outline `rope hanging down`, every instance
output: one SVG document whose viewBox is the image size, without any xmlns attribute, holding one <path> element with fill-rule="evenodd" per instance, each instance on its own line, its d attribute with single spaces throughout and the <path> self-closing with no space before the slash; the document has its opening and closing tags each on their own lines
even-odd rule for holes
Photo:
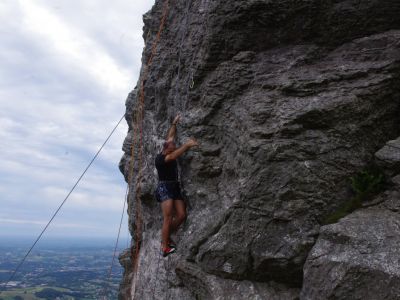
<svg viewBox="0 0 400 300">
<path fill-rule="evenodd" d="M 135 224 L 134 222 L 135 239 L 134 254 L 131 250 L 131 259 L 133 263 L 133 275 L 130 293 L 130 298 L 134 299 L 137 281 L 137 277 L 139 266 L 139 259 L 142 236 L 142 211 L 140 198 L 141 196 L 141 186 L 140 184 L 142 176 L 143 154 L 143 129 L 144 107 L 145 94 L 144 89 L 144 83 L 146 82 L 153 59 L 156 53 L 157 48 L 162 32 L 164 28 L 169 9 L 169 0 L 165 0 L 161 21 L 154 43 L 153 43 L 150 56 L 146 64 L 140 85 L 139 96 L 139 100 L 136 106 L 135 115 L 132 121 L 133 129 L 131 152 L 131 157 L 129 165 L 128 186 L 131 196 L 135 192 L 131 190 L 134 168 L 135 152 L 137 144 L 139 144 L 138 155 L 138 172 L 136 184 L 135 207 Z"/>
<path fill-rule="evenodd" d="M 201 30 L 205 33 L 201 42 L 199 41 L 197 45 L 197 52 L 192 57 L 189 68 L 190 72 L 186 86 L 185 95 L 182 94 L 187 100 L 178 102 L 178 111 L 182 113 L 186 112 L 186 103 L 188 102 L 189 94 L 189 89 L 192 89 L 194 86 L 193 73 L 197 68 L 199 63 L 197 62 L 195 67 L 194 65 L 194 61 L 198 54 L 201 46 L 204 43 L 205 39 L 208 35 L 208 30 L 209 4 L 209 0 L 204 0 L 203 0 L 199 9 L 200 13 L 204 13 L 203 30 Z M 180 78 L 181 70 L 181 55 L 183 47 L 188 30 L 188 23 L 192 1 L 188 0 L 186 4 L 183 26 L 182 34 L 180 35 L 180 39 L 178 55 L 178 67 L 177 78 L 174 93 L 173 103 L 174 107 L 177 106 L 176 99 L 177 99 L 177 95 L 181 93 L 181 82 Z M 159 272 L 159 264 L 162 255 L 160 251 L 157 261 L 156 276 L 154 282 L 150 288 L 150 292 L 154 300 L 155 298 L 155 293 L 157 280 Z M 167 285 L 166 295 L 165 299 L 168 300 L 170 296 L 170 291 Z M 169 260 L 168 258 L 166 269 L 169 269 Z M 165 57 L 163 57 L 160 65 L 162 66 Z M 155 93 L 155 97 L 157 100 L 157 87 Z M 178 169 L 180 169 L 179 162 L 178 163 Z M 178 171 L 179 175 L 182 172 Z M 177 111 L 173 114 L 176 115 Z M 181 191 L 183 188 L 181 185 Z M 206 1 L 206 5 L 204 2 Z"/>
<path fill-rule="evenodd" d="M 27 258 L 31 252 L 51 223 L 63 206 L 69 197 L 75 189 L 88 170 L 96 159 L 119 125 L 126 115 L 124 114 L 112 130 L 97 152 L 92 159 L 78 179 L 73 186 L 69 192 L 50 219 L 30 248 L 27 252 L 23 258 L 14 270 L 9 278 L 3 285 L 5 289 L 9 283 L 13 280 L 16 274 Z M 0 295 L 2 291 L 0 288 Z"/>
<path fill-rule="evenodd" d="M 114 248 L 112 260 L 107 277 L 106 282 L 105 280 L 104 286 L 100 294 L 99 300 L 100 299 L 107 299 L 106 296 L 110 283 L 112 272 L 113 267 L 116 256 L 120 235 L 125 209 L 125 208 L 127 201 L 128 189 L 127 187 L 121 216 L 116 242 Z"/>
<path fill-rule="evenodd" d="M 131 158 L 129 164 L 128 185 L 129 189 L 133 188 L 132 184 L 134 169 L 135 153 L 138 152 L 138 173 L 135 188 L 136 186 L 135 205 L 135 223 L 134 227 L 135 235 L 135 246 L 130 248 L 135 251 L 131 251 L 131 259 L 133 262 L 133 276 L 130 293 L 131 299 L 135 299 L 135 294 L 138 277 L 140 248 L 142 239 L 142 226 L 143 222 L 141 202 L 140 200 L 141 192 L 141 185 L 143 157 L 143 125 L 145 97 L 144 84 L 148 77 L 150 68 L 157 51 L 157 47 L 160 40 L 161 34 L 165 26 L 166 19 L 169 11 L 169 0 L 165 0 L 160 25 L 154 42 L 153 43 L 150 56 L 145 66 L 140 85 L 139 95 L 139 99 L 134 110 L 135 114 L 132 123 L 133 133 L 131 147 Z M 184 38 L 187 33 L 189 9 L 190 7 L 190 1 L 188 1 L 186 8 L 186 14 L 183 34 L 181 38 L 180 49 L 178 55 L 178 82 L 180 78 L 181 57 L 181 50 Z M 205 27 L 208 28 L 208 14 L 209 10 L 207 4 L 207 9 L 205 13 Z M 175 86 L 174 103 L 180 88 L 176 87 Z M 186 86 L 188 86 L 186 93 L 188 97 L 188 87 L 193 88 L 193 82 L 192 82 Z M 194 57 L 193 57 L 189 68 L 193 68 Z M 193 81 L 193 70 L 190 79 Z M 130 189 L 130 195 L 135 194 Z M 139 147 L 137 150 L 136 148 L 139 143 Z"/>
</svg>

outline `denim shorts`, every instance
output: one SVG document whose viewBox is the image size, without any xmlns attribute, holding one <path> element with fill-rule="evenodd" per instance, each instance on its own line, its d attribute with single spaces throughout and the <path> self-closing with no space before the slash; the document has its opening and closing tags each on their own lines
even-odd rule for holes
<svg viewBox="0 0 400 300">
<path fill-rule="evenodd" d="M 157 186 L 155 193 L 156 200 L 161 203 L 162 202 L 169 199 L 176 200 L 178 199 L 183 200 L 182 193 L 181 195 L 180 185 L 178 181 L 160 181 Z"/>
</svg>

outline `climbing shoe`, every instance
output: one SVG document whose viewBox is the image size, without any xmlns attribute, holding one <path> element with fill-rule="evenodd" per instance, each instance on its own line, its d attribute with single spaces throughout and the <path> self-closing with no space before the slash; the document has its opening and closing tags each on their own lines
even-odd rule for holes
<svg viewBox="0 0 400 300">
<path fill-rule="evenodd" d="M 176 252 L 176 248 L 172 247 L 168 246 L 170 247 L 168 247 L 162 250 L 162 253 L 163 257 L 169 256 L 168 255 L 173 253 Z"/>
</svg>

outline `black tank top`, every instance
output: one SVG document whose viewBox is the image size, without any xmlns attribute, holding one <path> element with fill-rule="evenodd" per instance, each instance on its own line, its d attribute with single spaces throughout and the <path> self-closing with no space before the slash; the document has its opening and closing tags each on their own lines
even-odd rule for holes
<svg viewBox="0 0 400 300">
<path fill-rule="evenodd" d="M 167 162 L 165 162 L 165 155 L 161 153 L 160 153 L 156 156 L 155 161 L 155 165 L 158 172 L 159 180 L 160 181 L 178 181 L 178 173 L 177 164 L 176 160 L 172 160 Z"/>
</svg>

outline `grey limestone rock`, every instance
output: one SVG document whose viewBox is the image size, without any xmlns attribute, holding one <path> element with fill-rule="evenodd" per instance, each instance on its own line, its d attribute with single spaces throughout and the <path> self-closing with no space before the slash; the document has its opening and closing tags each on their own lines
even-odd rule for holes
<svg viewBox="0 0 400 300">
<path fill-rule="evenodd" d="M 400 136 L 399 138 L 387 142 L 385 146 L 377 152 L 376 152 L 375 156 L 380 166 L 386 170 L 389 176 L 392 176 L 397 174 L 400 173 Z"/>
<path fill-rule="evenodd" d="M 308 300 L 315 299 L 361 299 L 365 300 L 388 299 L 400 299 L 400 237 L 398 233 L 400 229 L 400 216 L 398 211 L 392 211 L 381 207 L 360 210 L 342 219 L 339 223 L 322 227 L 319 237 L 308 258 L 304 268 L 304 282 L 300 299 Z M 396 198 L 391 198 L 399 204 L 399 193 Z"/>
<path fill-rule="evenodd" d="M 177 266 L 176 271 L 181 280 L 187 282 L 188 288 L 196 294 L 202 299 L 218 300 L 219 299 L 228 299 L 237 300 L 244 299 L 261 300 L 265 299 L 274 300 L 294 300 L 298 299 L 299 290 L 294 288 L 291 289 L 273 282 L 266 283 L 262 282 L 246 281 L 248 280 L 239 281 L 228 279 L 224 279 L 215 275 L 211 275 L 203 271 L 195 264 L 186 261 L 182 261 Z"/>
<path fill-rule="evenodd" d="M 206 298 L 214 290 L 221 299 L 238 299 L 248 292 L 255 298 L 293 299 L 303 285 L 303 266 L 318 237 L 321 221 L 345 202 L 349 196 L 348 179 L 373 160 L 375 154 L 388 141 L 400 136 L 400 42 L 400 3 L 396 0 L 343 0 L 339 1 L 293 0 L 178 0 L 170 2 L 169 14 L 145 83 L 144 134 L 145 163 L 141 182 L 143 213 L 143 237 L 135 295 L 136 299 L 191 299 Z M 178 252 L 165 260 L 159 257 L 161 214 L 159 206 L 152 197 L 157 181 L 154 163 L 172 119 L 179 111 L 184 117 L 178 129 L 178 145 L 193 135 L 201 146 L 178 159 L 188 207 L 188 221 L 177 233 Z M 157 0 L 152 10 L 145 15 L 143 64 L 148 60 L 158 30 L 164 1 Z M 129 95 L 126 102 L 129 131 L 123 147 L 125 153 L 119 167 L 127 180 L 130 167 L 132 136 L 132 115 L 136 109 L 138 88 Z M 129 198 L 130 229 L 133 237 L 135 203 L 132 192 Z M 395 228 L 394 213 L 385 211 L 378 215 L 391 217 L 380 225 Z M 125 271 L 124 284 L 129 287 L 132 275 L 129 268 Z M 388 273 L 379 269 L 383 287 L 389 279 Z M 121 298 L 129 298 L 129 288 L 121 293 Z M 198 280 L 193 271 L 204 275 L 204 280 Z M 360 217 L 365 227 L 373 224 Z M 352 251 L 350 245 L 336 250 Z M 144 76 L 144 65 L 139 82 Z"/>
</svg>

